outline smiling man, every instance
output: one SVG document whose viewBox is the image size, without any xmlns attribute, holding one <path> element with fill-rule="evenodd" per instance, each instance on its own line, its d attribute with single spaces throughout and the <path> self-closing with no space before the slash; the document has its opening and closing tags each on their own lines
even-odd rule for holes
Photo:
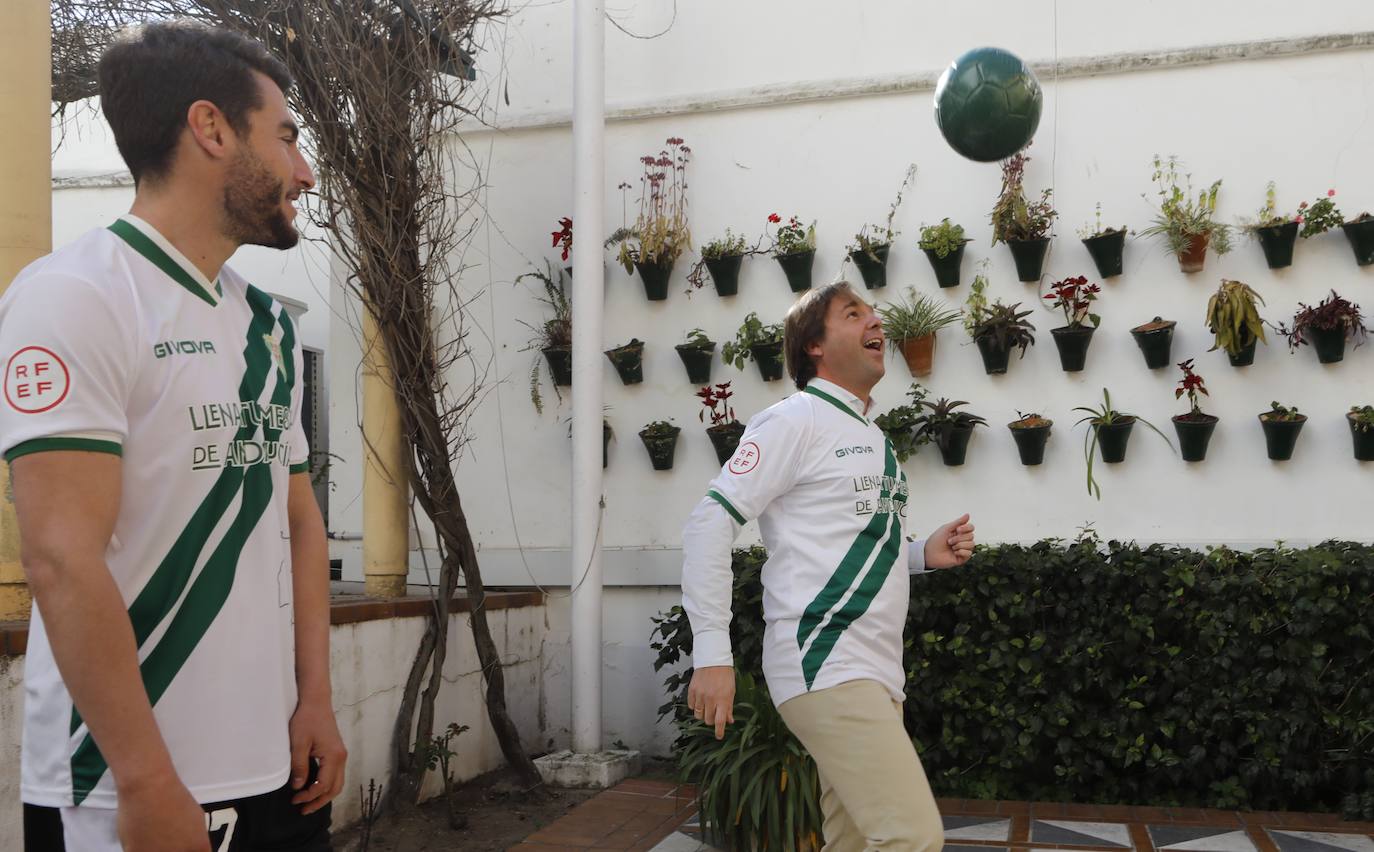
<svg viewBox="0 0 1374 852">
<path fill-rule="evenodd" d="M 884 339 L 879 317 L 844 281 L 804 293 L 786 316 L 784 332 L 787 369 L 799 392 L 752 417 L 737 451 L 713 482 L 684 529 L 683 598 L 693 631 L 695 671 L 688 692 L 689 707 L 721 737 L 733 716 L 735 681 L 729 631 L 732 581 L 730 548 L 744 524 L 756 517 L 769 558 L 763 569 L 765 632 L 763 666 L 769 690 L 787 725 L 812 755 L 819 767 L 826 852 L 871 850 L 939 850 L 943 841 L 941 821 L 923 769 L 902 723 L 903 684 L 902 647 L 909 592 L 908 575 L 964 564 L 973 552 L 973 528 L 967 515 L 941 526 L 924 541 L 906 538 L 907 481 L 884 434 L 873 421 L 872 389 L 884 374 Z"/>
<path fill-rule="evenodd" d="M 26 849 L 30 852 L 238 852 L 329 849 L 329 803 L 342 787 L 346 755 L 332 711 L 328 656 L 328 548 L 307 472 L 308 449 L 301 424 L 302 352 L 284 308 L 224 265 L 244 243 L 286 249 L 297 244 L 294 201 L 314 184 L 284 94 L 291 84 L 286 68 L 258 43 L 228 32 L 175 21 L 150 25 L 118 38 L 99 62 L 101 107 L 137 186 L 131 213 L 27 267 L 0 300 L 0 355 L 5 365 L 0 448 L 10 465 L 26 572 L 35 598 L 26 666 L 22 775 Z"/>
</svg>

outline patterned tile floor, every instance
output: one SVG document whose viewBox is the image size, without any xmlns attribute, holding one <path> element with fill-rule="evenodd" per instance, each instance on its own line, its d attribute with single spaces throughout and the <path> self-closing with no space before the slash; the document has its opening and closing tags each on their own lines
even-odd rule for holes
<svg viewBox="0 0 1374 852">
<path fill-rule="evenodd" d="M 946 852 L 1262 852 L 1374 852 L 1374 823 L 1342 822 L 1336 815 L 1287 812 L 1240 812 L 1194 809 L 983 801 L 939 799 L 945 825 Z M 577 807 L 566 816 L 512 848 L 510 852 L 563 852 L 595 850 L 630 850 L 634 852 L 715 852 L 702 841 L 691 788 L 665 782 L 631 779 Z"/>
</svg>

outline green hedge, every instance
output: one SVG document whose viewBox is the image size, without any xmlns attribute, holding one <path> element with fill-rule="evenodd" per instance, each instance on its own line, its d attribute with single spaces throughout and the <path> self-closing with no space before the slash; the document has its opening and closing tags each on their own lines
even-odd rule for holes
<svg viewBox="0 0 1374 852">
<path fill-rule="evenodd" d="M 914 577 L 906 639 L 906 721 L 938 796 L 1247 808 L 1343 810 L 1349 818 L 1374 819 L 1374 547 L 1333 541 L 1308 549 L 1275 548 L 1243 553 L 1224 548 L 1201 551 L 1088 540 L 981 548 L 966 567 Z M 767 554 L 758 547 L 735 553 L 734 647 L 741 672 L 761 676 L 762 615 L 759 570 Z M 656 670 L 691 658 L 690 626 L 679 606 L 655 619 Z M 668 711 L 689 730 L 680 703 L 691 671 L 667 677 Z"/>
</svg>

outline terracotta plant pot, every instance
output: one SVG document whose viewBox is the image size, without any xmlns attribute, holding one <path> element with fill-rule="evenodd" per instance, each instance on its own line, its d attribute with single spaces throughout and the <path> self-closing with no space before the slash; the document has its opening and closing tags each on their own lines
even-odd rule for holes
<svg viewBox="0 0 1374 852">
<path fill-rule="evenodd" d="M 923 377 L 929 375 L 933 368 L 933 361 L 936 345 L 936 335 L 932 333 L 923 337 L 911 339 L 904 339 L 899 342 L 899 347 L 908 367 L 910 374 L 914 377 Z"/>
<path fill-rule="evenodd" d="M 1178 260 L 1181 271 L 1185 273 L 1194 273 L 1202 271 L 1205 265 L 1206 253 L 1210 240 L 1210 232 L 1190 237 L 1187 247 L 1178 255 Z"/>
</svg>

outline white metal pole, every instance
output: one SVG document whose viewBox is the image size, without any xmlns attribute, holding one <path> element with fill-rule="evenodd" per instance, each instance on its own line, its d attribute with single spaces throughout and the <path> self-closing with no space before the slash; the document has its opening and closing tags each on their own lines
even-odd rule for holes
<svg viewBox="0 0 1374 852">
<path fill-rule="evenodd" d="M 604 278 L 601 246 L 604 238 L 604 0 L 574 0 L 573 199 L 574 240 L 572 297 L 573 331 L 572 441 L 573 445 L 571 496 L 572 607 L 571 612 L 572 688 L 572 751 L 589 754 L 601 751 L 602 615 L 601 530 L 603 487 L 602 450 L 602 349 Z"/>
</svg>

